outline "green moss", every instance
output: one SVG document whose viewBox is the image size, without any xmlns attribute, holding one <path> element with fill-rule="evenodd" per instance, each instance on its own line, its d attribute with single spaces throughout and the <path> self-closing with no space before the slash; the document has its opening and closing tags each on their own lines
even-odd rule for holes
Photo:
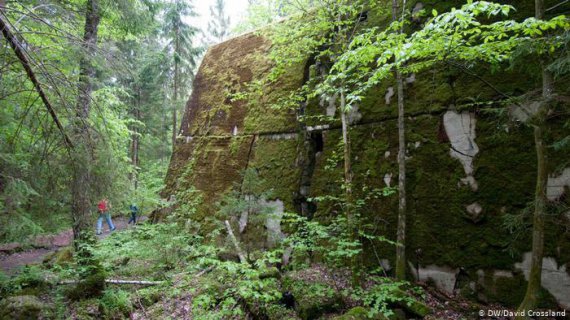
<svg viewBox="0 0 570 320">
<path fill-rule="evenodd" d="M 269 138 L 261 137 L 256 142 L 252 157 L 249 165 L 257 170 L 260 178 L 263 182 L 265 186 L 265 190 L 272 190 L 271 195 L 272 199 L 266 200 L 280 199 L 284 204 L 286 211 L 293 211 L 293 196 L 298 187 L 298 181 L 300 177 L 300 168 L 294 165 L 297 157 L 298 140 L 274 140 Z"/>
<path fill-rule="evenodd" d="M 345 313 L 343 315 L 332 318 L 335 320 L 361 320 L 370 319 L 368 316 L 368 311 L 363 307 L 358 306 L 353 308 L 349 310 Z"/>
<path fill-rule="evenodd" d="M 521 253 L 530 250 L 530 231 L 514 241 L 504 225 L 504 214 L 521 212 L 533 199 L 536 162 L 531 128 L 518 124 L 509 123 L 505 117 L 476 107 L 473 103 L 501 100 L 506 95 L 518 95 L 538 87 L 537 78 L 510 71 L 494 73 L 483 65 L 475 66 L 470 73 L 448 65 L 438 65 L 414 76 L 416 81 L 406 84 L 406 136 L 409 143 L 407 169 L 408 219 L 408 259 L 416 266 L 436 265 L 465 268 L 473 279 L 478 269 L 511 269 L 514 263 L 521 260 Z M 303 140 L 273 140 L 269 137 L 252 135 L 271 132 L 294 132 L 299 125 L 295 120 L 295 112 L 286 108 L 276 109 L 271 108 L 301 85 L 306 61 L 290 67 L 277 82 L 269 85 L 259 82 L 270 71 L 271 63 L 267 57 L 271 45 L 266 38 L 249 34 L 212 48 L 201 70 L 205 87 L 197 91 L 196 118 L 188 120 L 195 133 L 203 134 L 190 142 L 177 144 L 167 181 L 169 191 L 195 187 L 202 192 L 205 200 L 199 210 L 199 218 L 208 219 L 215 210 L 215 202 L 236 183 L 240 183 L 240 172 L 247 167 L 256 168 L 267 189 L 273 189 L 272 198 L 284 201 L 286 211 L 294 211 L 295 193 L 299 191 L 302 170 L 299 159 L 303 146 Z M 352 126 L 350 133 L 356 198 L 363 197 L 362 187 L 383 188 L 385 174 L 392 174 L 392 187 L 397 181 L 397 157 L 396 95 L 386 105 L 385 96 L 388 88 L 394 86 L 394 79 L 388 79 L 368 92 L 358 107 L 367 125 Z M 476 192 L 459 182 L 465 175 L 460 162 L 450 156 L 450 146 L 442 129 L 442 115 L 451 104 L 460 110 L 470 110 L 477 113 L 476 142 L 481 150 L 474 160 L 474 176 L 480 186 Z M 323 132 L 324 150 L 317 155 L 310 190 L 310 197 L 341 194 L 342 168 L 342 154 L 339 148 L 340 130 L 334 129 Z M 362 210 L 363 216 L 377 234 L 394 240 L 397 211 L 397 196 L 370 200 Z M 556 258 L 560 264 L 570 262 L 570 238 L 566 235 L 563 223 L 552 222 L 546 225 L 545 254 Z M 308 124 L 325 124 L 338 125 L 338 119 L 324 118 L 325 108 L 315 99 L 307 102 Z M 377 265 L 376 255 L 393 260 L 395 250 L 392 245 L 378 244 L 373 252 L 371 246 L 365 246 L 364 264 Z M 558 172 L 568 165 L 568 149 L 556 151 L 549 148 L 549 172 Z M 317 204 L 316 218 L 325 223 L 341 211 L 335 203 L 322 202 Z M 465 2 L 428 0 L 423 2 L 428 13 L 434 7 L 439 13 Z M 560 121 L 554 121 L 548 135 L 548 145 L 568 134 Z M 467 217 L 465 206 L 477 201 L 483 208 L 482 220 L 474 222 Z M 367 24 L 382 25 L 388 21 L 389 11 L 372 11 Z M 515 17 L 527 16 L 533 11 L 532 4 L 517 2 Z M 230 101 L 231 94 L 251 90 L 247 100 Z M 516 277 L 504 283 L 505 288 L 523 285 L 524 281 Z M 242 136 L 229 137 L 235 125 Z M 186 172 L 183 183 L 172 182 Z M 497 301 L 510 290 L 497 292 Z M 511 302 L 520 298 L 517 292 Z"/>
<path fill-rule="evenodd" d="M 88 298 L 101 296 L 105 288 L 105 273 L 102 271 L 93 274 L 87 277 L 76 285 L 72 285 L 66 290 L 65 295 L 71 300 L 80 300 Z"/>
<path fill-rule="evenodd" d="M 269 320 L 295 320 L 300 319 L 297 315 L 294 310 L 288 309 L 283 306 L 277 304 L 273 304 L 269 306 L 268 306 L 266 311 L 266 315 L 268 319 Z"/>
<path fill-rule="evenodd" d="M 300 278 L 294 273 L 285 276 L 282 283 L 283 289 L 292 293 L 295 298 L 297 314 L 303 319 L 316 319 L 323 314 L 329 312 L 334 312 L 342 307 L 342 301 L 340 295 L 327 283 L 323 279 L 317 278 L 309 280 Z"/>
<path fill-rule="evenodd" d="M 0 320 L 17 320 L 38 319 L 50 312 L 51 307 L 40 301 L 37 297 L 28 295 L 8 297 L 0 302 Z"/>
</svg>

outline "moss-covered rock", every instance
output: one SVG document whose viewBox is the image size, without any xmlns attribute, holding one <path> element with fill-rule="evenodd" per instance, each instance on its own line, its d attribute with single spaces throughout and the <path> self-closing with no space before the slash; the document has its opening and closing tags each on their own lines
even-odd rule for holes
<svg viewBox="0 0 570 320">
<path fill-rule="evenodd" d="M 338 320 L 357 320 L 376 319 L 381 320 L 388 319 L 382 316 L 374 317 L 369 317 L 368 314 L 368 310 L 363 307 L 359 306 L 357 307 L 352 308 L 345 313 L 339 316 L 337 316 L 331 319 Z"/>
<path fill-rule="evenodd" d="M 22 295 L 20 296 L 14 296 L 6 298 L 0 302 L 0 320 L 18 320 L 39 319 L 43 315 L 50 314 L 52 307 L 39 300 L 36 296 L 28 295 Z"/>
<path fill-rule="evenodd" d="M 289 309 L 281 305 L 277 304 L 272 304 L 266 308 L 266 313 L 267 319 L 272 320 L 296 320 L 301 319 L 293 309 Z"/>
<path fill-rule="evenodd" d="M 403 309 L 409 313 L 422 318 L 429 314 L 431 312 L 431 308 L 426 304 L 410 296 L 405 292 L 401 290 L 396 290 L 394 293 L 396 297 L 400 298 L 396 304 L 399 307 Z"/>
<path fill-rule="evenodd" d="M 67 246 L 45 256 L 43 260 L 43 263 L 48 266 L 58 265 L 59 266 L 64 266 L 70 264 L 73 260 L 73 247 L 71 246 Z"/>
<path fill-rule="evenodd" d="M 105 280 L 106 276 L 103 271 L 98 271 L 88 276 L 75 285 L 72 286 L 66 290 L 66 295 L 69 299 L 74 300 L 79 300 L 88 298 L 101 296 L 105 289 Z"/>
<path fill-rule="evenodd" d="M 295 300 L 295 308 L 299 316 L 303 319 L 316 319 L 326 313 L 333 312 L 342 308 L 343 302 L 340 294 L 334 288 L 331 284 L 329 279 L 324 278 L 322 273 L 318 272 L 312 272 L 309 270 L 304 270 L 301 272 L 291 272 L 285 275 L 282 282 L 283 289 L 290 292 L 293 296 Z"/>
</svg>

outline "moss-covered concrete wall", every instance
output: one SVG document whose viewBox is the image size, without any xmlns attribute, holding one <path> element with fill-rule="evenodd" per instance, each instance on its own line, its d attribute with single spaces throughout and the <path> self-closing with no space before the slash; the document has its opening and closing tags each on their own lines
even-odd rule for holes
<svg viewBox="0 0 570 320">
<path fill-rule="evenodd" d="M 476 69 L 476 74 L 443 63 L 437 69 L 407 76 L 405 92 L 407 137 L 408 253 L 410 276 L 432 282 L 443 290 L 458 291 L 484 301 L 496 301 L 515 306 L 522 298 L 529 263 L 530 231 L 514 236 L 505 225 L 507 215 L 520 213 L 530 206 L 533 198 L 536 170 L 532 128 L 508 116 L 515 109 L 499 105 L 499 101 L 540 87 L 539 78 L 511 71 L 494 73 L 482 66 Z M 235 94 L 266 76 L 272 66 L 266 55 L 271 51 L 270 41 L 255 32 L 234 38 L 210 48 L 204 59 L 194 82 L 193 92 L 188 102 L 166 180 L 165 196 L 192 186 L 202 192 L 203 200 L 197 218 L 210 216 L 216 212 L 216 202 L 242 179 L 241 172 L 248 167 L 256 169 L 275 199 L 282 201 L 286 211 L 303 211 L 300 203 L 310 197 L 341 193 L 342 162 L 334 158 L 341 138 L 337 120 L 310 120 L 309 126 L 326 125 L 309 133 L 297 120 L 295 110 L 278 110 L 271 108 L 279 100 L 301 85 L 307 65 L 293 66 L 274 86 L 258 88 L 262 94 L 251 100 L 235 99 Z M 397 185 L 397 112 L 393 81 L 387 81 L 371 91 L 358 107 L 350 131 L 356 191 L 365 185 L 380 188 Z M 546 273 L 544 303 L 555 301 L 570 308 L 570 218 L 567 214 L 554 213 L 548 217 L 545 254 L 551 270 Z M 363 212 L 377 233 L 395 239 L 397 212 L 397 196 L 369 201 Z M 568 151 L 549 148 L 551 178 L 562 176 L 568 164 Z M 393 247 L 378 244 L 376 254 L 367 246 L 365 263 L 378 264 L 377 253 L 387 269 L 395 256 Z M 326 221 L 338 213 L 334 205 L 325 202 L 311 205 L 311 218 Z M 548 135 L 549 143 L 569 134 L 563 119 L 554 117 Z M 324 115 L 329 104 L 309 100 L 306 107 L 307 115 Z M 570 202 L 568 186 L 552 202 L 554 211 Z M 434 7 L 441 11 L 453 1 L 424 1 L 423 6 L 429 10 Z M 519 7 L 518 16 L 532 11 L 532 7 Z M 568 88 L 561 82 L 558 91 L 568 94 Z M 460 150 L 455 147 L 466 143 L 470 149 Z M 382 23 L 383 19 L 371 17 L 371 23 Z M 557 107 L 567 111 L 569 106 L 562 103 Z"/>
</svg>

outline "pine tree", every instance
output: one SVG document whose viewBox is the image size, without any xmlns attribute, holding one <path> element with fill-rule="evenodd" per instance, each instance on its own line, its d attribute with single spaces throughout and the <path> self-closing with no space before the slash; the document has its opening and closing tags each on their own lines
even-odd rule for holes
<svg viewBox="0 0 570 320">
<path fill-rule="evenodd" d="M 168 67 L 168 72 L 171 76 L 173 93 L 172 102 L 172 145 L 174 150 L 177 133 L 177 115 L 179 107 L 179 98 L 186 95 L 189 85 L 187 81 L 193 78 L 198 56 L 202 52 L 201 48 L 193 46 L 192 40 L 199 30 L 183 21 L 183 18 L 189 16 L 195 16 L 196 14 L 192 5 L 189 1 L 176 0 L 167 5 L 163 30 L 164 36 L 168 40 L 165 50 L 168 56 L 172 57 L 171 63 Z"/>
<path fill-rule="evenodd" d="M 210 36 L 214 38 L 218 42 L 223 42 L 229 35 L 230 17 L 225 15 L 225 0 L 216 0 L 216 3 L 212 6 L 210 6 L 210 12 L 212 19 L 208 23 L 208 32 Z"/>
</svg>

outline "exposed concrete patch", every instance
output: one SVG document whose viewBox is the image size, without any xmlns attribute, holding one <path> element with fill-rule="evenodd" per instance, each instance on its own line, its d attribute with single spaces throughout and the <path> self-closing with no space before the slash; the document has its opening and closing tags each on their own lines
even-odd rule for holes
<svg viewBox="0 0 570 320">
<path fill-rule="evenodd" d="M 536 101 L 534 102 L 521 105 L 512 105 L 508 107 L 511 118 L 519 121 L 526 122 L 527 120 L 538 112 L 541 103 Z"/>
<path fill-rule="evenodd" d="M 384 155 L 385 158 L 388 158 L 390 155 L 391 154 L 390 151 L 386 151 Z"/>
<path fill-rule="evenodd" d="M 407 84 L 411 84 L 415 82 L 416 78 L 415 73 L 412 73 L 409 77 L 405 78 L 405 83 Z"/>
<path fill-rule="evenodd" d="M 239 221 L 239 232 L 242 233 L 243 233 L 247 225 L 248 221 L 249 213 L 248 211 L 245 211 L 241 213 Z"/>
<path fill-rule="evenodd" d="M 493 277 L 496 278 L 502 277 L 505 278 L 513 278 L 514 276 L 512 272 L 511 271 L 503 270 L 495 270 L 493 274 Z"/>
<path fill-rule="evenodd" d="M 359 111 L 358 105 L 354 105 L 350 110 L 347 115 L 347 119 L 349 124 L 353 124 L 356 123 L 361 120 L 362 116 L 362 115 Z"/>
<path fill-rule="evenodd" d="M 420 11 L 424 8 L 424 4 L 421 2 L 417 2 L 412 11 L 412 20 L 415 22 L 421 21 L 420 20 L 421 17 L 419 15 Z"/>
<path fill-rule="evenodd" d="M 315 131 L 319 131 L 326 130 L 330 128 L 330 125 L 317 125 L 315 126 L 307 126 L 307 131 L 310 132 Z"/>
<path fill-rule="evenodd" d="M 235 125 L 232 131 L 232 135 L 234 136 L 237 136 L 238 132 L 238 127 L 236 126 Z"/>
<path fill-rule="evenodd" d="M 475 141 L 476 135 L 475 129 L 476 127 L 476 119 L 474 113 L 465 112 L 457 113 L 456 111 L 450 110 L 445 113 L 443 118 L 445 130 L 451 144 L 450 153 L 452 157 L 457 159 L 462 163 L 467 180 L 473 191 L 477 191 L 477 183 L 473 176 L 473 160 L 479 151 L 479 148 Z"/>
<path fill-rule="evenodd" d="M 392 97 L 394 96 L 394 89 L 393 87 L 389 87 L 385 95 L 385 101 L 386 105 L 389 105 Z"/>
<path fill-rule="evenodd" d="M 476 223 L 480 221 L 482 217 L 483 208 L 482 207 L 479 203 L 475 202 L 471 204 L 466 206 L 466 208 L 468 215 L 467 215 L 470 220 Z"/>
<path fill-rule="evenodd" d="M 278 133 L 274 134 L 265 135 L 262 137 L 272 140 L 292 140 L 297 139 L 297 133 Z"/>
<path fill-rule="evenodd" d="M 287 266 L 290 262 L 293 251 L 293 248 L 291 247 L 286 247 L 284 250 L 282 258 L 282 262 L 283 266 Z"/>
<path fill-rule="evenodd" d="M 391 181 L 393 174 L 391 173 L 386 173 L 384 176 L 383 180 L 388 188 L 389 186 L 390 188 Z"/>
<path fill-rule="evenodd" d="M 281 222 L 284 212 L 284 205 L 282 201 L 278 199 L 272 201 L 268 201 L 262 200 L 261 203 L 263 207 L 270 208 L 269 214 L 267 216 L 265 223 L 267 230 L 267 245 L 270 247 L 274 247 L 283 240 L 285 236 L 281 229 Z"/>
<path fill-rule="evenodd" d="M 478 189 L 478 183 L 473 176 L 468 176 L 468 177 L 460 179 L 460 185 L 469 185 L 472 191 L 477 191 Z"/>
<path fill-rule="evenodd" d="M 548 257 L 544 257 L 542 263 L 542 272 L 541 281 L 542 285 L 557 301 L 563 308 L 570 308 L 570 276 L 567 271 L 567 265 L 563 265 L 559 266 L 554 258 Z M 526 280 L 528 281 L 532 256 L 531 251 L 524 254 L 522 263 L 515 263 L 515 268 L 523 271 Z"/>
<path fill-rule="evenodd" d="M 380 262 L 380 266 L 386 271 L 388 271 L 392 269 L 390 262 L 388 259 L 381 259 Z"/>
<path fill-rule="evenodd" d="M 334 117 L 337 108 L 336 105 L 336 101 L 338 97 L 338 94 L 336 93 L 331 97 L 327 97 L 328 105 L 326 108 L 326 115 L 330 117 Z"/>
<path fill-rule="evenodd" d="M 441 267 L 434 265 L 429 265 L 425 267 L 420 267 L 418 272 L 414 266 L 409 262 L 409 266 L 412 270 L 412 273 L 416 279 L 419 276 L 417 280 L 425 282 L 429 280 L 433 281 L 433 282 L 437 288 L 450 294 L 452 294 L 455 286 L 458 269 L 454 269 L 447 267 Z"/>
<path fill-rule="evenodd" d="M 240 218 L 238 223 L 239 225 L 239 232 L 242 233 L 244 232 L 246 227 L 247 227 L 249 216 L 249 211 L 246 210 L 241 213 Z M 244 195 L 245 201 L 249 201 L 250 197 L 249 195 Z"/>
<path fill-rule="evenodd" d="M 547 184 L 547 198 L 552 201 L 559 199 L 563 195 L 564 191 L 564 187 L 570 187 L 570 168 L 566 168 L 559 176 L 555 177 L 549 177 Z"/>
</svg>

